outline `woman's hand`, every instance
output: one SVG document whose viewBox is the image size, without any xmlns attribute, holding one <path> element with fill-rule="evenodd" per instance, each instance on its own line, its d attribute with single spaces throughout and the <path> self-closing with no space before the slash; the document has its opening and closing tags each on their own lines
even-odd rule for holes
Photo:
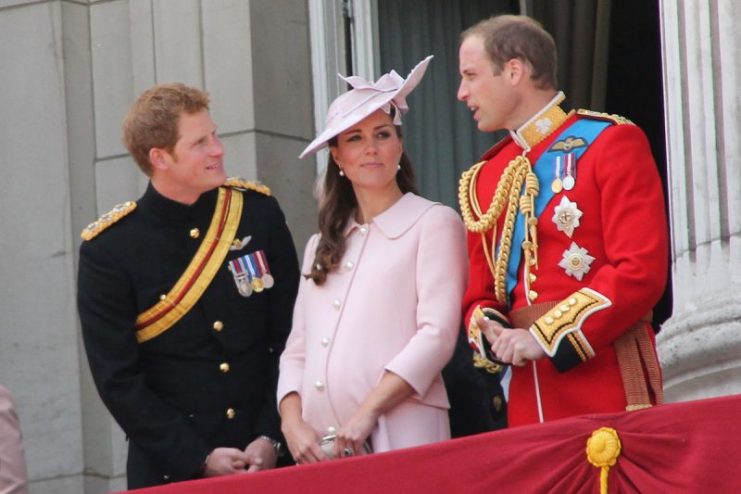
<svg viewBox="0 0 741 494">
<path fill-rule="evenodd" d="M 283 429 L 283 433 L 286 439 L 288 449 L 294 460 L 297 464 L 312 463 L 327 460 L 327 457 L 318 445 L 319 438 L 313 428 L 301 420 L 300 422 L 285 426 Z"/>
<path fill-rule="evenodd" d="M 318 443 L 319 437 L 312 427 L 305 422 L 301 415 L 301 397 L 295 392 L 287 395 L 280 401 L 281 429 L 286 440 L 288 450 L 297 464 L 312 463 L 327 460 L 327 457 L 321 449 Z"/>
<path fill-rule="evenodd" d="M 342 426 L 337 434 L 335 449 L 336 456 L 350 456 L 364 453 L 363 443 L 371 434 L 380 416 L 390 410 L 403 401 L 414 394 L 414 388 L 406 381 L 398 375 L 389 371 L 385 371 L 377 386 L 370 392 L 361 405 L 348 422 Z"/>
<path fill-rule="evenodd" d="M 335 452 L 336 457 L 344 457 L 365 454 L 364 443 L 371 434 L 378 420 L 378 415 L 371 411 L 366 410 L 361 406 L 346 424 L 342 426 L 336 435 Z"/>
</svg>

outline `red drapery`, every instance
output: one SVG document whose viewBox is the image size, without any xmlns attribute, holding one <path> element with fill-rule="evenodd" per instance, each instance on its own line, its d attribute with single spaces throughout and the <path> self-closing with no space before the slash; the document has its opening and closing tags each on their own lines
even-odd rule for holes
<svg viewBox="0 0 741 494">
<path fill-rule="evenodd" d="M 512 492 L 523 493 L 600 493 L 600 469 L 591 465 L 586 457 L 586 444 L 593 431 L 603 427 L 613 428 L 618 434 L 622 449 L 615 465 L 608 471 L 608 493 L 741 493 L 741 395 L 735 396 L 670 404 L 632 412 L 583 416 L 477 435 L 421 447 L 312 465 L 301 465 L 252 474 L 184 482 L 128 492 L 140 494 L 303 493 L 420 493 L 431 494 Z"/>
</svg>

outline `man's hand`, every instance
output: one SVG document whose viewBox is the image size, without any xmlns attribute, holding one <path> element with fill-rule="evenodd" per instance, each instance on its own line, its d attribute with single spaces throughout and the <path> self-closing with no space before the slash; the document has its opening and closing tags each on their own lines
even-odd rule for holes
<svg viewBox="0 0 741 494">
<path fill-rule="evenodd" d="M 477 323 L 484 335 L 491 345 L 491 351 L 502 361 L 517 366 L 523 366 L 529 361 L 538 360 L 547 356 L 545 352 L 528 330 L 519 328 L 507 329 L 497 322 L 484 318 L 478 318 Z"/>
<path fill-rule="evenodd" d="M 265 438 L 259 437 L 249 444 L 245 449 L 244 453 L 248 458 L 247 462 L 249 466 L 247 470 L 248 473 L 274 468 L 277 462 L 278 454 L 273 444 Z"/>
<path fill-rule="evenodd" d="M 204 477 L 211 477 L 241 473 L 246 473 L 245 467 L 250 463 L 250 457 L 241 450 L 234 448 L 219 447 L 213 450 L 207 457 L 203 474 Z"/>
</svg>

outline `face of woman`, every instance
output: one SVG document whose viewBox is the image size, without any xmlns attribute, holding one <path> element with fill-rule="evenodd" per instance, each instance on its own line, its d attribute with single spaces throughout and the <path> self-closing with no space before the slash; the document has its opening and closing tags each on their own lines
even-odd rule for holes
<svg viewBox="0 0 741 494">
<path fill-rule="evenodd" d="M 403 150 L 402 142 L 397 133 L 391 116 L 382 110 L 378 110 L 360 122 L 337 136 L 337 145 L 330 147 L 334 160 L 343 171 L 346 178 L 351 181 L 355 190 L 362 189 L 384 191 L 395 191 L 399 189 L 396 180 L 397 169 Z"/>
</svg>

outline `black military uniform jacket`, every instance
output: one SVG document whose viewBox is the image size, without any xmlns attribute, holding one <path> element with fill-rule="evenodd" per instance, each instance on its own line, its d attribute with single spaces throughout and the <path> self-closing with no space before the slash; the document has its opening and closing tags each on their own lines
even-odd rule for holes
<svg viewBox="0 0 741 494">
<path fill-rule="evenodd" d="M 127 470 L 129 489 L 200 477 L 206 455 L 217 446 L 243 448 L 260 434 L 280 439 L 280 423 L 275 400 L 279 357 L 290 328 L 299 275 L 297 255 L 283 215 L 275 198 L 250 190 L 243 190 L 244 204 L 235 242 L 223 264 L 196 305 L 170 329 L 140 344 L 135 336 L 136 316 L 157 303 L 174 285 L 189 264 L 209 226 L 215 208 L 218 189 L 203 194 L 194 205 L 187 206 L 162 197 L 150 184 L 134 210 L 81 246 L 78 279 L 78 301 L 83 337 L 93 376 L 102 399 L 130 440 Z M 238 291 L 227 261 L 262 250 L 274 280 L 272 288 L 244 297 Z"/>
</svg>

